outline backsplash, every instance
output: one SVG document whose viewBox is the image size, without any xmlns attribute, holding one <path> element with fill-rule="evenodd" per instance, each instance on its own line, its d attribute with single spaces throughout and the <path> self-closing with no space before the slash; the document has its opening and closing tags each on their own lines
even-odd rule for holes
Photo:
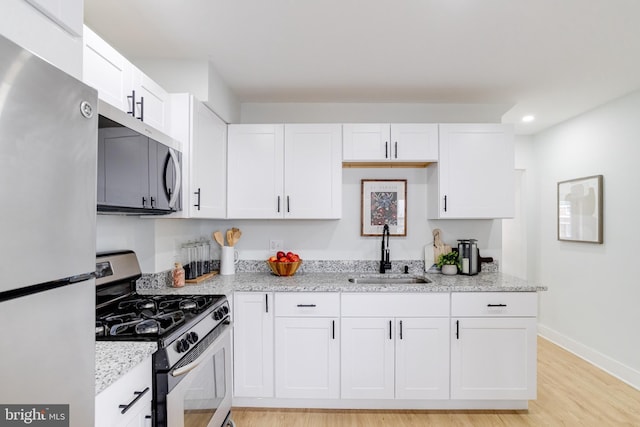
<svg viewBox="0 0 640 427">
<path fill-rule="evenodd" d="M 306 273 L 349 273 L 353 272 L 362 273 L 378 273 L 379 265 L 379 261 L 375 260 L 345 260 L 341 261 L 327 260 L 313 260 L 309 261 L 305 260 L 300 267 L 296 274 Z M 172 274 L 171 269 L 163 272 L 152 274 L 144 274 L 136 281 L 136 289 L 160 289 L 172 286 Z M 408 265 L 410 274 L 423 274 L 425 270 L 424 260 L 396 260 L 392 262 L 392 268 L 390 273 L 404 273 L 404 267 Z M 270 269 L 264 260 L 240 260 L 236 266 L 236 272 L 259 272 L 270 273 Z M 481 263 L 481 272 L 498 272 L 500 268 L 496 259 L 491 263 Z M 219 260 L 212 260 L 213 270 L 219 270 Z"/>
</svg>

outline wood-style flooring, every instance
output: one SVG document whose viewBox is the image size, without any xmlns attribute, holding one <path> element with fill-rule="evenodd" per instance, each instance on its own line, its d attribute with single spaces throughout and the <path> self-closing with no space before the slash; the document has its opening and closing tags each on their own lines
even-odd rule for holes
<svg viewBox="0 0 640 427">
<path fill-rule="evenodd" d="M 538 399 L 529 402 L 529 409 L 524 411 L 412 411 L 344 410 L 235 408 L 233 408 L 233 417 L 237 427 L 374 427 L 457 426 L 490 427 L 495 426 L 516 427 L 520 426 L 617 427 L 627 426 L 640 427 L 640 392 L 632 387 L 546 340 L 538 338 Z"/>
</svg>

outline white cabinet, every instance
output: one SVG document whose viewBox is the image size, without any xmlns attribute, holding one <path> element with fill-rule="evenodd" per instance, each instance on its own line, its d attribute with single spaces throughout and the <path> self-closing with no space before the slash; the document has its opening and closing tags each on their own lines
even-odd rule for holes
<svg viewBox="0 0 640 427">
<path fill-rule="evenodd" d="M 78 79 L 82 79 L 82 38 L 83 12 L 83 0 L 1 0 L 0 5 L 0 34 L 17 44 L 41 57 L 55 66 Z"/>
<path fill-rule="evenodd" d="M 273 397 L 274 393 L 274 326 L 273 293 L 245 292 L 235 292 L 234 297 L 234 395 L 238 397 Z"/>
<path fill-rule="evenodd" d="M 133 90 L 133 66 L 127 59 L 89 28 L 84 25 L 83 78 L 84 82 L 98 90 L 98 94 L 101 99 L 119 109 L 126 112 L 131 112 L 133 107 L 131 96 Z"/>
<path fill-rule="evenodd" d="M 170 134 L 183 143 L 182 160 L 183 179 L 182 192 L 182 201 L 183 211 L 178 215 L 182 217 L 199 218 L 226 218 L 226 169 L 227 125 L 205 105 L 190 94 L 172 94 L 170 102 L 171 112 Z"/>
<path fill-rule="evenodd" d="M 151 356 L 150 356 L 96 396 L 95 427 L 151 427 L 152 398 L 152 367 Z"/>
<path fill-rule="evenodd" d="M 341 214 L 342 167 L 341 162 L 341 125 L 335 124 L 287 125 L 230 125 L 228 131 L 228 182 L 227 205 L 229 218 L 254 218 L 273 219 L 277 218 L 322 219 L 340 218 Z"/>
<path fill-rule="evenodd" d="M 98 90 L 99 98 L 125 112 L 137 118 L 152 127 L 165 133 L 169 133 L 169 94 L 88 27 L 84 26 L 84 36 L 83 81 Z"/>
<path fill-rule="evenodd" d="M 350 318 L 342 318 L 342 342 L 341 365 L 342 369 L 341 384 L 341 398 L 356 398 L 371 399 L 378 398 L 390 399 L 394 398 L 394 383 L 395 379 L 394 370 L 394 335 L 392 318 Z"/>
<path fill-rule="evenodd" d="M 340 297 L 338 293 L 288 292 L 275 294 L 275 353 L 276 357 L 275 372 L 276 398 L 339 398 L 340 355 L 339 332 Z"/>
<path fill-rule="evenodd" d="M 83 6 L 81 0 L 26 0 L 30 3 L 71 35 L 78 37 L 82 36 Z"/>
<path fill-rule="evenodd" d="M 472 218 L 506 218 L 513 217 L 515 209 L 514 170 L 515 165 L 514 152 L 514 138 L 512 126 L 499 124 L 439 124 L 439 162 L 431 164 L 428 169 L 428 202 L 427 213 L 429 218 L 435 219 Z"/>
<path fill-rule="evenodd" d="M 343 161 L 348 162 L 432 162 L 438 160 L 438 124 L 343 124 Z"/>
<path fill-rule="evenodd" d="M 347 293 L 342 295 L 341 394 L 343 398 L 380 399 L 447 399 L 449 395 L 449 294 L 355 294 Z"/>
<path fill-rule="evenodd" d="M 451 398 L 472 400 L 515 399 L 536 399 L 536 357 L 537 353 L 536 328 L 537 293 L 488 293 L 456 293 L 452 295 L 451 344 Z"/>
<path fill-rule="evenodd" d="M 397 328 L 395 353 L 396 359 L 395 370 L 396 380 L 396 389 L 395 398 L 400 399 L 447 399 L 449 395 L 449 320 L 447 316 L 437 318 L 402 318 L 396 319 L 396 330 Z"/>
</svg>

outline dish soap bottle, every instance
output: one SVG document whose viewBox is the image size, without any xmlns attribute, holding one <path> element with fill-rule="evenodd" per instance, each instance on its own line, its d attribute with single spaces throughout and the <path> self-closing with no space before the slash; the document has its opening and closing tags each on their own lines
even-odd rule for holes
<svg viewBox="0 0 640 427">
<path fill-rule="evenodd" d="M 173 287 L 184 287 L 185 285 L 185 271 L 181 263 L 177 262 L 174 264 L 174 268 L 172 272 L 173 283 Z"/>
</svg>

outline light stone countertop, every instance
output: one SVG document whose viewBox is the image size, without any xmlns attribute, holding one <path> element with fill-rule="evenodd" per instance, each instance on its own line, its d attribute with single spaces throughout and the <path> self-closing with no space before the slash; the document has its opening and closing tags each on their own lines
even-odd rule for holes
<svg viewBox="0 0 640 427">
<path fill-rule="evenodd" d="M 211 279 L 199 284 L 189 284 L 182 288 L 138 289 L 140 294 L 224 294 L 228 296 L 234 291 L 279 292 L 532 292 L 548 290 L 545 286 L 529 283 L 528 281 L 500 273 L 482 273 L 472 276 L 459 275 L 449 276 L 439 274 L 369 274 L 341 272 L 337 273 L 299 273 L 289 277 L 280 277 L 266 272 L 248 272 L 225 276 L 216 275 Z M 348 281 L 351 277 L 360 278 L 365 277 L 388 278 L 425 277 L 432 283 L 410 284 L 355 284 Z"/>
<path fill-rule="evenodd" d="M 101 341 L 97 341 L 95 356 L 96 363 L 95 380 L 95 394 L 97 395 L 148 357 L 150 357 L 157 349 L 157 343 L 153 342 L 131 342 L 119 341 L 113 342 Z"/>
</svg>

